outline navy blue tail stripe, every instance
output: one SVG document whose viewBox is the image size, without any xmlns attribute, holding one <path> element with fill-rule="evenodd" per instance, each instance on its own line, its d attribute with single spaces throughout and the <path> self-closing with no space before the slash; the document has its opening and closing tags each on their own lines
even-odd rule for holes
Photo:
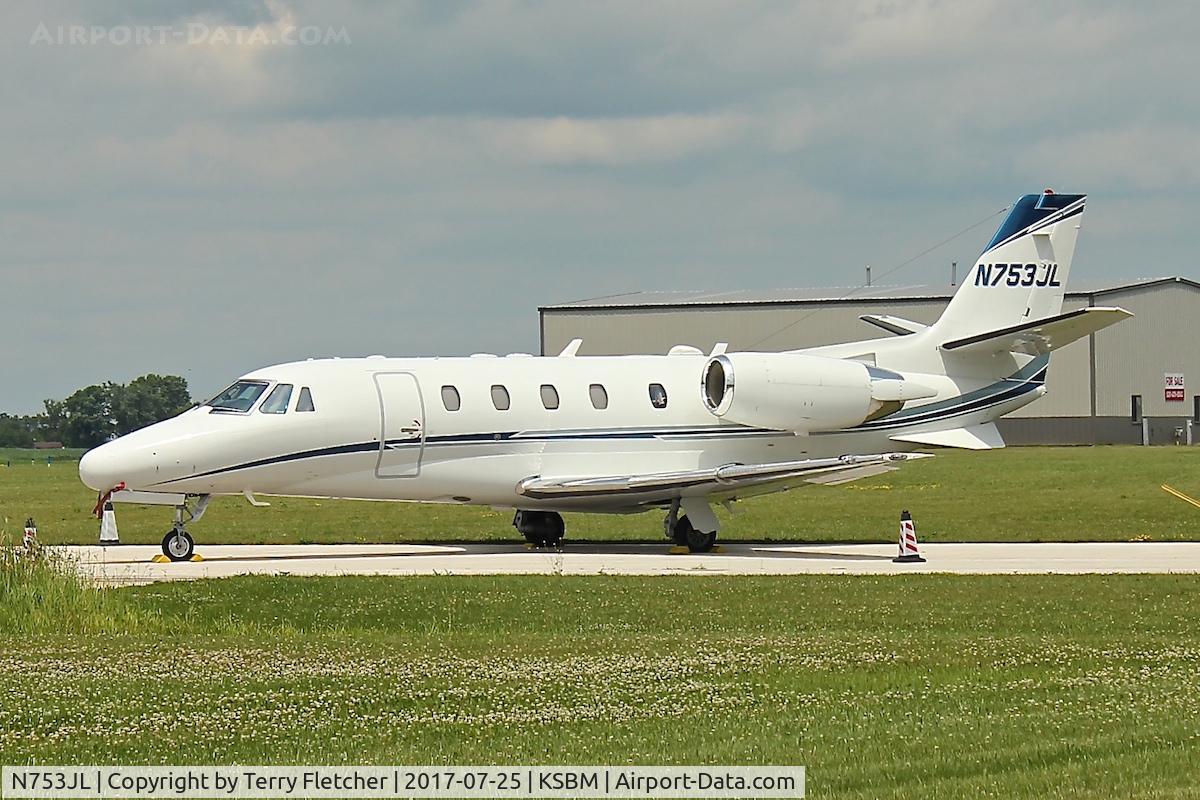
<svg viewBox="0 0 1200 800">
<path fill-rule="evenodd" d="M 1029 381 L 997 393 L 992 394 L 952 408 L 923 415 L 915 414 L 899 420 L 886 419 L 861 425 L 851 430 L 857 431 L 893 429 L 907 427 L 914 424 L 939 421 L 995 406 L 1037 390 L 1043 384 L 1039 381 Z"/>
<path fill-rule="evenodd" d="M 1034 231 L 1082 213 L 1086 200 L 1086 195 L 1043 195 L 1029 194 L 1018 199 L 1014 204 L 1011 211 L 982 252 L 984 253 Z"/>
</svg>

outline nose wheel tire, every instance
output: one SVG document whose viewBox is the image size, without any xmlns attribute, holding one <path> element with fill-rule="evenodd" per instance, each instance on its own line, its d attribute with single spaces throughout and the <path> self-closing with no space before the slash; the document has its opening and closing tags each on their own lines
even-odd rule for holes
<svg viewBox="0 0 1200 800">
<path fill-rule="evenodd" d="M 675 544 L 681 546 L 686 546 L 690 552 L 709 552 L 714 548 L 717 537 L 717 532 L 704 533 L 695 529 L 687 516 L 680 516 L 676 522 L 672 534 L 672 539 Z"/>
<path fill-rule="evenodd" d="M 171 529 L 162 540 L 162 549 L 165 556 L 173 562 L 189 561 L 194 553 L 194 541 L 185 529 Z"/>
</svg>

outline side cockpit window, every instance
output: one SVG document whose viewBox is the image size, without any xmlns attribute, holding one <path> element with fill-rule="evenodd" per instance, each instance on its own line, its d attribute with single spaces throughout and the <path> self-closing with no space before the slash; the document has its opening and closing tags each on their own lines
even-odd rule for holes
<svg viewBox="0 0 1200 800">
<path fill-rule="evenodd" d="M 263 402 L 259 409 L 261 413 L 272 414 L 283 414 L 287 412 L 293 388 L 292 384 L 278 384 L 271 392 Z"/>
<path fill-rule="evenodd" d="M 219 394 L 211 400 L 204 404 L 219 412 L 248 412 L 261 395 L 265 392 L 268 384 L 262 381 L 238 381 Z"/>
<path fill-rule="evenodd" d="M 309 387 L 301 387 L 296 407 L 296 412 L 314 412 L 315 408 Z"/>
</svg>

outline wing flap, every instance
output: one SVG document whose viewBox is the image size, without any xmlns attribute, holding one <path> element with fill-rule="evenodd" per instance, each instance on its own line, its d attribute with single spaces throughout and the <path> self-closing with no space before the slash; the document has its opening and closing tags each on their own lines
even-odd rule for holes
<svg viewBox="0 0 1200 800">
<path fill-rule="evenodd" d="M 819 474 L 806 478 L 805 482 L 816 485 L 835 486 L 860 480 L 866 478 L 895 471 L 898 467 L 888 464 L 874 464 L 836 472 Z"/>
<path fill-rule="evenodd" d="M 1014 352 L 1037 356 L 1045 354 L 1133 316 L 1131 312 L 1115 307 L 1089 307 L 1058 315 L 946 342 L 941 345 L 941 350 L 957 353 L 973 353 Z"/>
<path fill-rule="evenodd" d="M 755 464 L 728 464 L 705 469 L 631 475 L 562 478 L 530 477 L 517 485 L 518 494 L 536 499 L 647 495 L 678 496 L 682 493 L 697 494 L 759 486 L 775 482 L 784 483 L 798 479 L 821 482 L 811 479 L 879 466 L 888 467 L 903 461 L 929 456 L 916 453 L 886 453 L 873 455 L 850 455 L 834 458 Z"/>
</svg>

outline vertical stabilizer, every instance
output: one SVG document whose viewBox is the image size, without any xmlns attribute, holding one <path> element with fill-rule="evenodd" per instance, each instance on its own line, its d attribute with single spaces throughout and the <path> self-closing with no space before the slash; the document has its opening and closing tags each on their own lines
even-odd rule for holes
<svg viewBox="0 0 1200 800">
<path fill-rule="evenodd" d="M 934 328 L 940 340 L 948 340 L 1012 326 L 1060 314 L 1086 197 L 1078 194 L 1057 194 L 1047 189 L 1045 193 L 1025 195 L 1019 199 L 975 263 Z"/>
</svg>

